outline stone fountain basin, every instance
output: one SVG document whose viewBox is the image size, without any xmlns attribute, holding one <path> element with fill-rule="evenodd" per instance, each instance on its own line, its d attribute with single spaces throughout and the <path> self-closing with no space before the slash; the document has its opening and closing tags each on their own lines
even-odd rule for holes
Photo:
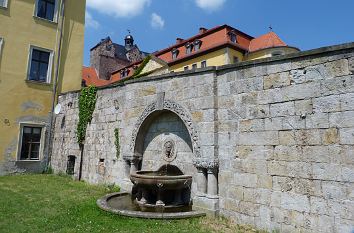
<svg viewBox="0 0 354 233">
<path fill-rule="evenodd" d="M 131 174 L 130 178 L 133 183 L 140 186 L 145 186 L 149 187 L 154 186 L 161 186 L 161 188 L 166 189 L 178 189 L 186 187 L 191 185 L 192 181 L 192 176 L 190 175 L 167 175 L 160 172 L 150 171 L 146 171 L 142 170 Z"/>
</svg>

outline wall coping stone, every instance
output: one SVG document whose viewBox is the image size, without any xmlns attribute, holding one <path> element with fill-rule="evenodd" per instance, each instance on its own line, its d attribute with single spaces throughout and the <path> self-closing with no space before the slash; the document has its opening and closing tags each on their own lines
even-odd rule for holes
<svg viewBox="0 0 354 233">
<path fill-rule="evenodd" d="M 203 73 L 214 73 L 223 72 L 227 70 L 233 69 L 237 70 L 257 65 L 277 62 L 282 61 L 292 60 L 298 58 L 313 56 L 318 55 L 320 56 L 341 51 L 350 50 L 354 50 L 354 42 L 347 43 L 336 45 L 323 47 L 289 54 L 266 58 L 249 61 L 244 61 L 234 64 L 225 65 L 216 67 L 217 66 L 211 66 L 203 68 L 197 68 L 199 69 L 178 72 L 174 72 L 160 75 L 127 80 L 120 83 L 113 83 L 105 86 L 97 87 L 98 90 L 109 89 L 127 85 L 129 84 L 143 82 L 155 81 L 163 79 L 168 79 L 194 75 L 199 75 Z M 76 93 L 82 90 L 76 90 L 59 94 L 59 96 L 68 94 L 69 93 Z"/>
</svg>

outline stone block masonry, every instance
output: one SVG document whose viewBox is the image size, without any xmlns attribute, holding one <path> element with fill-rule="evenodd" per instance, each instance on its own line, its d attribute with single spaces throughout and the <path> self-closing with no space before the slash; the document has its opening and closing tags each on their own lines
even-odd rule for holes
<svg viewBox="0 0 354 233">
<path fill-rule="evenodd" d="M 210 68 L 127 81 L 119 86 L 103 88 L 98 91 L 98 98 L 92 121 L 88 127 L 83 156 L 83 178 L 90 183 L 116 183 L 126 189 L 130 187 L 129 172 L 143 168 L 157 168 L 163 163 L 162 144 L 168 139 L 174 141 L 176 146 L 174 165 L 178 166 L 185 174 L 193 175 L 192 194 L 195 206 L 233 219 L 240 223 L 250 224 L 262 229 L 284 232 L 353 232 L 354 226 L 354 47 L 351 43 L 288 55 L 214 68 Z M 78 93 L 67 93 L 58 98 L 64 109 L 56 118 L 52 162 L 55 172 L 65 172 L 69 155 L 76 156 L 74 176 L 78 175 L 80 152 L 75 133 L 78 119 Z M 115 157 L 114 128 L 119 128 L 120 144 L 120 157 Z"/>
</svg>

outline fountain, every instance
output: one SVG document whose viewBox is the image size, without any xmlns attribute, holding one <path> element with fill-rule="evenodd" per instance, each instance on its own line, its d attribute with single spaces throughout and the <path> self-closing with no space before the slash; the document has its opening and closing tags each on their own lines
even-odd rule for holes
<svg viewBox="0 0 354 233">
<path fill-rule="evenodd" d="M 125 216 L 145 218 L 166 219 L 184 218 L 204 216 L 203 212 L 192 210 L 191 192 L 192 176 L 186 175 L 176 166 L 169 164 L 176 158 L 175 145 L 172 140 L 166 140 L 163 144 L 164 156 L 165 164 L 160 167 L 157 171 L 149 171 L 143 170 L 134 172 L 130 174 L 130 179 L 133 184 L 131 194 L 124 192 L 109 194 L 97 201 L 98 206 L 102 209 L 110 212 Z"/>
</svg>

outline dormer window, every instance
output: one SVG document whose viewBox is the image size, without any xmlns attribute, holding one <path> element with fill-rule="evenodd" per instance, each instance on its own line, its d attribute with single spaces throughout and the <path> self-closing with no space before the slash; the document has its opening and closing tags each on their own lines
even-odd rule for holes
<svg viewBox="0 0 354 233">
<path fill-rule="evenodd" d="M 230 41 L 234 43 L 237 43 L 237 36 L 235 32 L 236 31 L 231 31 L 228 33 Z"/>
<path fill-rule="evenodd" d="M 200 48 L 202 41 L 198 39 L 193 42 L 194 47 L 194 51 L 199 51 L 200 49 Z"/>
<path fill-rule="evenodd" d="M 185 45 L 186 49 L 186 54 L 190 54 L 191 53 L 193 48 L 193 44 L 192 43 L 188 43 Z"/>
<path fill-rule="evenodd" d="M 173 48 L 171 52 L 172 54 L 172 59 L 176 59 L 179 53 L 179 50 L 175 48 L 174 49 Z"/>
<path fill-rule="evenodd" d="M 120 71 L 121 78 L 123 78 L 127 77 L 129 73 L 129 69 L 124 69 Z"/>
</svg>

